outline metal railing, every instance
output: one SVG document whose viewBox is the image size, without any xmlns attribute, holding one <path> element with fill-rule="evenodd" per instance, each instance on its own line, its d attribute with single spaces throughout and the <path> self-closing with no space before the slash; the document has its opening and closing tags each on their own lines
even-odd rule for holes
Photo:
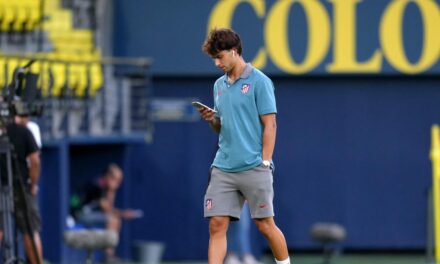
<svg viewBox="0 0 440 264">
<path fill-rule="evenodd" d="M 7 55 L 0 58 L 0 73 L 2 77 L 0 81 L 4 90 L 10 83 L 13 69 L 27 63 L 31 60 L 37 60 L 30 68 L 31 73 L 38 74 L 38 81 L 37 85 L 43 96 L 44 111 L 42 116 L 36 119 L 41 128 L 43 141 L 54 140 L 66 138 L 74 139 L 82 138 L 88 140 L 102 138 L 115 138 L 135 136 L 143 136 L 147 142 L 152 140 L 153 126 L 149 110 L 149 105 L 152 95 L 151 91 L 152 87 L 150 69 L 152 61 L 147 58 L 117 58 L 83 59 L 75 58 L 69 59 L 51 58 L 47 56 L 39 56 Z"/>
</svg>

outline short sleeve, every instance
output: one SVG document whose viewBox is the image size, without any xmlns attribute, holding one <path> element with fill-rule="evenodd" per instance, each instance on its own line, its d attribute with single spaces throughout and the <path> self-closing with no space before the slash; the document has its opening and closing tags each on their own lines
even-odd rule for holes
<svg viewBox="0 0 440 264">
<path fill-rule="evenodd" d="M 257 84 L 255 91 L 255 98 L 258 111 L 259 115 L 263 115 L 273 113 L 277 113 L 276 103 L 274 90 L 275 90 L 274 86 L 272 82 L 269 78 L 262 78 Z"/>
<path fill-rule="evenodd" d="M 23 137 L 25 144 L 25 155 L 27 156 L 35 152 L 39 152 L 39 148 L 32 133 L 28 128 L 24 127 L 23 126 L 24 130 L 24 139 Z"/>
<path fill-rule="evenodd" d="M 214 83 L 213 92 L 214 110 L 216 111 L 215 116 L 218 117 L 219 117 L 218 102 L 219 89 L 221 89 L 219 85 L 218 84 L 219 81 L 218 80 Z"/>
</svg>

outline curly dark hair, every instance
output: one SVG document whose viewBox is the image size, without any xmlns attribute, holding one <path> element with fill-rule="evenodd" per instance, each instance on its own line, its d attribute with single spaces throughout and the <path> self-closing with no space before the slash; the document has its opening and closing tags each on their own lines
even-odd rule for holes
<svg viewBox="0 0 440 264">
<path fill-rule="evenodd" d="M 236 48 L 238 54 L 241 55 L 242 53 L 242 49 L 240 37 L 236 32 L 231 29 L 226 28 L 214 29 L 210 31 L 201 49 L 210 56 L 214 56 L 220 52 L 224 50 L 229 50 L 233 48 Z"/>
</svg>

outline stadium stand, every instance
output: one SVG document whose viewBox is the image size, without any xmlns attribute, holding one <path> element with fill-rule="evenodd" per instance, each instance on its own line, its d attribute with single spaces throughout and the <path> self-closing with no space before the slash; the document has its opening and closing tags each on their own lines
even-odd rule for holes
<svg viewBox="0 0 440 264">
<path fill-rule="evenodd" d="M 0 66 L 0 89 L 4 89 L 12 81 L 15 68 L 23 66 L 32 59 L 37 61 L 30 67 L 30 72 L 39 75 L 37 86 L 48 105 L 45 118 L 50 120 L 44 122 L 51 132 L 49 138 L 63 137 L 66 133 L 71 135 L 80 134 L 90 135 L 115 134 L 115 119 L 121 119 L 122 113 L 111 114 L 111 118 L 103 116 L 105 102 L 120 100 L 118 92 L 100 92 L 105 85 L 110 89 L 117 89 L 121 87 L 131 86 L 129 72 L 122 76 L 116 76 L 114 72 L 118 66 L 127 62 L 110 59 L 103 59 L 100 48 L 95 45 L 95 28 L 96 23 L 92 21 L 93 16 L 85 16 L 91 11 L 92 5 L 90 1 L 76 0 L 69 1 L 55 0 L 0 0 Z M 143 60 L 133 63 L 143 69 L 149 65 L 149 60 Z M 87 116 L 98 118 L 97 122 L 87 121 Z M 147 70 L 140 70 L 147 80 Z M 94 129 L 88 127 L 87 122 L 93 123 Z M 104 68 L 108 68 L 106 76 L 104 76 Z M 127 112 L 131 112 L 129 106 L 125 106 Z M 108 98 L 109 95 L 117 98 Z M 146 119 L 145 115 L 140 119 Z M 135 127 L 146 127 L 137 125 Z M 148 79 L 145 84 L 149 83 Z"/>
<path fill-rule="evenodd" d="M 148 110 L 151 82 L 149 69 L 151 61 L 145 58 L 132 59 L 107 57 L 102 56 L 102 48 L 97 45 L 96 17 L 93 16 L 95 0 L 0 0 L 0 93 L 10 92 L 11 83 L 14 79 L 14 71 L 18 68 L 33 62 L 26 72 L 26 77 L 34 77 L 32 86 L 37 88 L 41 95 L 44 108 L 42 116 L 33 117 L 40 127 L 42 134 L 44 156 L 48 161 L 51 152 L 64 146 L 83 145 L 100 143 L 111 144 L 121 144 L 151 140 L 153 131 L 153 123 Z M 67 206 L 67 203 L 45 203 L 46 209 L 43 209 L 43 217 L 51 214 L 55 210 L 45 210 L 52 206 Z M 58 179 L 67 181 L 69 176 L 68 168 L 63 166 L 59 167 L 63 172 L 57 174 Z M 50 242 L 52 237 L 62 237 L 61 228 L 44 235 Z M 63 258 L 56 249 L 47 253 L 49 259 L 57 259 Z M 55 219 L 49 217 L 43 220 L 49 226 L 58 225 Z M 69 160 L 63 155 L 71 155 L 68 151 L 59 155 L 62 160 Z M 60 192 L 57 196 L 61 202 L 66 192 Z M 59 240 L 60 247 L 66 247 L 63 242 Z M 54 181 L 43 186 L 54 186 Z M 31 86 L 28 78 L 24 83 Z M 46 171 L 52 166 L 45 166 Z"/>
</svg>

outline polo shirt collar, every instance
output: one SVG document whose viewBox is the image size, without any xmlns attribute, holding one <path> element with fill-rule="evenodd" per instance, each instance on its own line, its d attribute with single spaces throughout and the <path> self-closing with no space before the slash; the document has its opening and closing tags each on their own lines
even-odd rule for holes
<svg viewBox="0 0 440 264">
<path fill-rule="evenodd" d="M 246 63 L 246 66 L 244 70 L 240 76 L 236 81 L 238 81 L 240 79 L 245 79 L 249 78 L 251 74 L 254 67 L 250 64 L 252 63 Z M 227 84 L 228 82 L 228 77 L 226 73 L 225 75 L 225 79 L 224 80 Z"/>
<path fill-rule="evenodd" d="M 251 75 L 253 69 L 253 65 L 252 67 L 251 63 L 247 63 L 245 68 L 243 72 L 240 77 L 240 78 L 245 79 L 249 78 L 250 74 Z"/>
</svg>

